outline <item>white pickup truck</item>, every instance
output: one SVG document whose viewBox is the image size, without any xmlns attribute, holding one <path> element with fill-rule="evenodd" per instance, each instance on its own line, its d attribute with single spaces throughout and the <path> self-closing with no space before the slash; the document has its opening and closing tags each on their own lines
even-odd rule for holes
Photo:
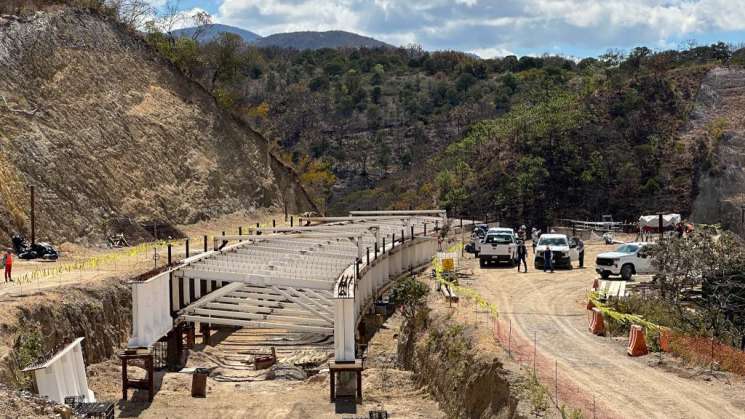
<svg viewBox="0 0 745 419">
<path fill-rule="evenodd" d="M 552 254 L 552 265 L 554 268 L 561 267 L 572 269 L 572 261 L 578 260 L 578 252 L 576 248 L 576 243 L 570 241 L 566 235 L 560 234 L 542 234 L 539 239 L 536 247 L 534 259 L 534 265 L 535 269 L 543 269 L 544 265 L 544 252 L 550 247 Z"/>
<path fill-rule="evenodd" d="M 517 245 L 514 233 L 511 229 L 501 228 L 503 229 L 490 229 L 481 243 L 480 253 L 478 255 L 481 267 L 484 267 L 490 263 L 494 262 L 498 263 L 503 262 L 507 262 L 513 267 L 516 260 Z"/>
<path fill-rule="evenodd" d="M 634 274 L 646 274 L 653 273 L 653 267 L 651 263 L 651 258 L 647 252 L 650 244 L 646 242 L 635 242 L 622 244 L 613 252 L 607 252 L 598 255 L 596 259 L 596 271 L 603 279 L 607 279 L 611 275 L 619 275 L 626 281 L 630 280 Z"/>
</svg>

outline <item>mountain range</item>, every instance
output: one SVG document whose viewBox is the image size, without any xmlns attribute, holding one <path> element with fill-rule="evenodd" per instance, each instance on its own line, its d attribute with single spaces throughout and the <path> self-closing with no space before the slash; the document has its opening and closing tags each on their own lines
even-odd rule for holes
<svg viewBox="0 0 745 419">
<path fill-rule="evenodd" d="M 247 43 L 262 47 L 271 47 L 292 48 L 300 50 L 328 48 L 363 48 L 394 47 L 391 45 L 372 38 L 349 32 L 336 30 L 332 31 L 308 31 L 279 33 L 263 37 L 250 31 L 229 25 L 214 24 L 209 26 L 199 37 L 199 42 L 208 42 L 222 33 L 232 33 L 238 35 Z M 174 36 L 192 37 L 196 31 L 196 26 L 173 31 Z"/>
<path fill-rule="evenodd" d="M 247 30 L 232 26 L 219 24 L 211 24 L 199 36 L 199 42 L 208 42 L 215 38 L 222 33 L 230 33 L 238 35 L 247 43 L 252 43 L 262 38 L 260 35 Z M 181 37 L 192 37 L 196 32 L 198 28 L 196 27 L 189 27 L 187 28 L 180 29 L 173 31 L 174 36 Z"/>
</svg>

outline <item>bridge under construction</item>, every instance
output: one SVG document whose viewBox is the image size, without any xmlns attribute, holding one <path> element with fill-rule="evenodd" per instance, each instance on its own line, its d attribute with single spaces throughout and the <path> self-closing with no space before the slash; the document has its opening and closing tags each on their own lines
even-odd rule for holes
<svg viewBox="0 0 745 419">
<path fill-rule="evenodd" d="M 443 210 L 419 211 L 355 211 L 344 217 L 304 217 L 302 226 L 251 228 L 246 235 L 216 236 L 213 250 L 183 260 L 181 264 L 142 282 L 133 282 L 133 331 L 128 347 L 151 347 L 178 327 L 188 324 L 237 326 L 248 329 L 276 329 L 333 336 L 335 362 L 354 362 L 356 358 L 356 327 L 362 316 L 389 287 L 394 279 L 429 262 L 438 250 L 437 236 L 445 228 L 472 226 L 472 221 L 449 220 Z"/>
</svg>

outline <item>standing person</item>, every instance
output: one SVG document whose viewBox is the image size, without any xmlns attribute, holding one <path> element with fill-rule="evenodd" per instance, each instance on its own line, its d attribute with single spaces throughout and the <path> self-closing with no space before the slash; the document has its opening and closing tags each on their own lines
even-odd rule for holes
<svg viewBox="0 0 745 419">
<path fill-rule="evenodd" d="M 585 251 L 584 247 L 584 243 L 581 238 L 577 237 L 577 249 L 579 257 L 579 267 L 582 268 L 584 267 L 584 255 Z"/>
<path fill-rule="evenodd" d="M 11 275 L 12 266 L 13 262 L 13 257 L 11 253 L 10 249 L 6 249 L 6 253 L 3 257 L 4 272 L 4 276 L 5 282 L 13 282 Z"/>
<path fill-rule="evenodd" d="M 539 230 L 534 227 L 533 226 L 531 236 L 533 252 L 534 256 L 535 254 L 537 243 L 539 239 L 540 234 L 540 230 Z"/>
<path fill-rule="evenodd" d="M 524 272 L 527 273 L 527 248 L 525 244 L 524 240 L 518 241 L 517 254 L 517 269 L 520 273 L 520 263 L 522 262 L 524 266 Z"/>
<path fill-rule="evenodd" d="M 547 245 L 545 250 L 543 254 L 544 258 L 544 260 L 543 271 L 546 272 L 548 268 L 551 272 L 552 274 L 554 271 L 552 257 L 553 256 L 551 248 Z"/>
</svg>

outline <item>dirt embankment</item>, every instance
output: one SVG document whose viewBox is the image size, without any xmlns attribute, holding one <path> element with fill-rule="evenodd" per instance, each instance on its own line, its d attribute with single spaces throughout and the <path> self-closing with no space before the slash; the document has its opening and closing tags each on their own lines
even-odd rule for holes
<svg viewBox="0 0 745 419">
<path fill-rule="evenodd" d="M 8 241 L 8 233 L 28 230 L 28 185 L 36 185 L 37 238 L 56 240 L 99 239 L 106 233 L 115 233 L 119 224 L 149 223 L 189 224 L 224 214 L 267 207 L 286 208 L 293 213 L 307 210 L 313 206 L 293 171 L 276 159 L 267 140 L 220 109 L 211 95 L 152 50 L 139 36 L 105 17 L 68 9 L 38 13 L 28 18 L 0 16 L 0 118 L 0 244 Z"/>
<path fill-rule="evenodd" d="M 478 351 L 471 340 L 472 331 L 469 326 L 464 326 L 442 313 L 426 312 L 420 314 L 415 321 L 407 322 L 399 335 L 398 362 L 407 369 L 413 370 L 417 384 L 427 386 L 443 411 L 451 418 L 519 418 L 524 416 L 520 414 L 517 385 L 520 380 L 514 373 L 505 369 L 502 363 L 493 353 Z"/>
<path fill-rule="evenodd" d="M 118 280 L 110 280 L 94 285 L 77 286 L 66 289 L 55 289 L 0 302 L 2 306 L 2 314 L 0 322 L 0 381 L 14 387 L 26 385 L 25 378 L 18 370 L 36 356 L 54 352 L 78 337 L 85 337 L 83 343 L 85 362 L 89 365 L 108 359 L 113 355 L 116 348 L 126 341 L 131 328 L 131 291 L 129 286 Z"/>
</svg>

